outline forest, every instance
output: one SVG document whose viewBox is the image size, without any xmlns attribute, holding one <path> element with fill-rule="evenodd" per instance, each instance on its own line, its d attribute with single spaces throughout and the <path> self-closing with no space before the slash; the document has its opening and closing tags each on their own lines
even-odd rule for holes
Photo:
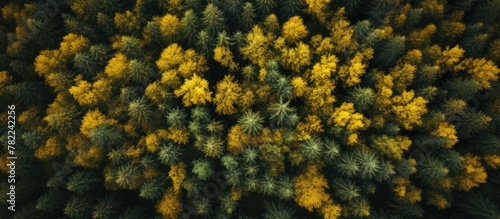
<svg viewBox="0 0 500 219">
<path fill-rule="evenodd" d="M 146 219 L 181 218 L 290 219 L 294 218 L 357 219 L 443 219 L 500 219 L 500 0 L 2 0 L 0 4 L 0 137 L 2 144 L 0 151 L 0 218 L 27 219 Z M 8 201 L 15 191 L 15 212 Z"/>
</svg>

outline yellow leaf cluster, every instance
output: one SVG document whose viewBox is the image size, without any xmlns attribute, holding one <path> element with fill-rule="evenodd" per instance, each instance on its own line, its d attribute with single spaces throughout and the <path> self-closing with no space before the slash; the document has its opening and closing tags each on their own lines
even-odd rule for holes
<svg viewBox="0 0 500 219">
<path fill-rule="evenodd" d="M 206 64 L 206 60 L 203 55 L 198 54 L 192 49 L 185 50 L 175 42 L 164 49 L 156 63 L 159 69 L 162 73 L 162 78 L 161 83 L 175 88 L 181 84 L 181 77 L 185 79 L 189 78 L 196 74 L 201 75 L 209 69 Z"/>
<path fill-rule="evenodd" d="M 221 64 L 223 66 L 229 68 L 229 71 L 233 72 L 237 70 L 239 67 L 237 63 L 235 62 L 234 62 L 232 53 L 228 46 L 217 46 L 214 50 L 214 60 Z"/>
<path fill-rule="evenodd" d="M 445 146 L 447 148 L 451 148 L 458 142 L 458 138 L 456 135 L 456 131 L 455 126 L 446 122 L 441 122 L 436 129 L 431 134 L 436 136 L 446 138 L 447 140 L 447 142 Z"/>
<path fill-rule="evenodd" d="M 186 177 L 186 165 L 182 162 L 181 162 L 178 164 L 171 165 L 171 168 L 168 174 L 172 181 L 174 191 L 177 193 L 180 192 L 182 182 Z"/>
<path fill-rule="evenodd" d="M 333 40 L 331 37 L 327 37 L 323 38 L 322 35 L 318 34 L 311 37 L 311 39 L 310 43 L 311 43 L 314 54 L 323 55 L 332 54 L 334 51 L 334 45 L 332 41 Z"/>
<path fill-rule="evenodd" d="M 167 13 L 167 14 L 163 16 L 159 22 L 159 25 L 162 36 L 166 39 L 169 40 L 173 39 L 178 33 L 180 29 L 181 25 L 181 23 L 178 17 L 174 15 Z"/>
<path fill-rule="evenodd" d="M 99 163 L 104 158 L 103 152 L 101 147 L 92 144 L 87 138 L 79 134 L 74 136 L 69 136 L 67 139 L 67 143 L 66 148 L 68 151 L 72 151 L 76 153 L 73 159 L 74 163 L 80 166 L 88 168 L 94 168 L 98 167 Z"/>
<path fill-rule="evenodd" d="M 246 60 L 250 60 L 252 63 L 257 65 L 260 67 L 264 67 L 266 62 L 268 58 L 272 56 L 272 54 L 269 50 L 269 46 L 271 45 L 272 39 L 268 38 L 264 33 L 262 29 L 256 24 L 252 29 L 246 36 L 246 42 L 245 46 L 240 49 L 241 53 Z"/>
<path fill-rule="evenodd" d="M 349 102 L 345 102 L 339 107 L 335 108 L 333 113 L 328 120 L 328 124 L 333 124 L 337 127 L 345 127 L 350 133 L 347 144 L 350 145 L 357 143 L 357 138 L 358 136 L 356 132 L 366 129 L 370 125 L 370 121 L 364 117 L 361 113 L 356 113 L 354 108 L 354 104 Z"/>
<path fill-rule="evenodd" d="M 383 136 L 374 137 L 372 146 L 377 150 L 386 155 L 392 158 L 399 160 L 401 160 L 403 153 L 407 151 L 411 145 L 413 143 L 412 142 L 407 136 L 403 136 L 389 137 L 386 135 L 381 135 Z"/>
<path fill-rule="evenodd" d="M 455 67 L 456 70 L 464 70 L 471 74 L 473 79 L 478 85 L 480 89 L 489 89 L 491 86 L 490 81 L 497 81 L 499 76 L 500 70 L 492 61 L 483 58 L 479 59 L 475 59 L 470 58 L 463 60 L 460 64 Z"/>
<path fill-rule="evenodd" d="M 404 201 L 412 204 L 421 201 L 421 194 L 422 190 L 412 185 L 411 184 L 409 178 L 405 177 L 397 177 L 392 180 L 392 181 L 395 185 L 394 190 L 398 199 L 404 200 Z"/>
<path fill-rule="evenodd" d="M 350 22 L 346 19 L 345 14 L 345 8 L 342 7 L 336 12 L 331 25 L 331 31 L 332 41 L 335 46 L 334 48 L 336 52 L 346 52 L 350 50 L 356 49 L 358 46 L 357 42 L 353 39 L 354 29 Z"/>
<path fill-rule="evenodd" d="M 98 110 L 100 109 L 96 109 L 94 110 L 89 110 L 82 119 L 82 124 L 80 128 L 80 132 L 84 135 L 88 137 L 90 137 L 90 131 L 95 128 L 102 125 L 116 125 L 117 121 L 113 119 L 105 118 L 107 117 Z"/>
<path fill-rule="evenodd" d="M 35 153 L 35 157 L 41 160 L 49 160 L 61 154 L 62 152 L 63 146 L 63 142 L 62 144 L 61 140 L 54 136 L 50 136 L 47 140 L 44 146 L 38 148 Z"/>
<path fill-rule="evenodd" d="M 244 149 L 245 145 L 247 145 L 249 141 L 249 136 L 245 133 L 242 130 L 241 126 L 237 125 L 234 125 L 229 131 L 227 137 L 227 145 L 228 151 L 232 153 L 233 155 L 238 156 Z"/>
<path fill-rule="evenodd" d="M 69 34 L 63 37 L 63 40 L 60 45 L 60 51 L 63 56 L 68 57 L 72 56 L 81 51 L 86 49 L 89 46 L 90 42 L 88 39 L 82 36 L 77 34 L 69 33 Z"/>
<path fill-rule="evenodd" d="M 300 72 L 300 68 L 309 65 L 311 60 L 312 56 L 310 49 L 308 45 L 301 42 L 299 42 L 297 47 L 290 48 L 286 47 L 282 49 L 282 53 L 281 58 L 284 68 L 289 69 L 295 72 Z"/>
<path fill-rule="evenodd" d="M 457 187 L 462 190 L 469 191 L 471 188 L 478 187 L 480 183 L 486 183 L 487 174 L 485 170 L 480 161 L 480 157 L 470 154 L 466 154 L 464 158 L 462 165 L 462 171 L 460 171 L 456 177 L 452 180 L 457 183 Z"/>
<path fill-rule="evenodd" d="M 316 115 L 308 115 L 305 120 L 305 122 L 299 122 L 296 127 L 295 131 L 296 133 L 294 138 L 298 141 L 303 141 L 311 139 L 315 134 L 322 133 L 324 132 L 323 126 L 321 125 L 321 121 L 319 117 Z"/>
<path fill-rule="evenodd" d="M 494 169 L 498 169 L 496 168 L 500 167 L 500 156 L 498 155 L 486 155 L 484 158 L 485 161 L 487 165 Z"/>
<path fill-rule="evenodd" d="M 309 89 L 309 95 L 306 96 L 306 103 L 308 108 L 311 112 L 315 113 L 319 112 L 327 114 L 332 113 L 333 111 L 331 106 L 336 100 L 332 93 L 335 88 L 334 80 L 324 80 L 319 83 L 315 83 L 314 86 Z"/>
<path fill-rule="evenodd" d="M 64 69 L 65 65 L 65 59 L 59 50 L 42 50 L 38 56 L 36 57 L 34 65 L 35 69 L 35 71 L 38 75 L 46 77 L 51 73 L 60 71 Z"/>
<path fill-rule="evenodd" d="M 126 73 L 128 66 L 128 61 L 125 55 L 121 53 L 116 53 L 113 58 L 109 60 L 107 65 L 106 65 L 104 73 L 110 78 L 113 79 L 122 79 L 126 77 Z"/>
<path fill-rule="evenodd" d="M 159 213 L 165 218 L 173 219 L 178 218 L 179 214 L 180 213 L 182 209 L 181 198 L 179 193 L 174 190 L 175 189 L 171 187 L 167 189 L 162 198 L 158 203 L 156 207 L 158 213 Z"/>
<path fill-rule="evenodd" d="M 443 69 L 447 70 L 451 70 L 460 60 L 463 56 L 465 52 L 463 49 L 461 49 L 458 45 L 450 49 L 448 46 L 444 51 L 442 51 L 441 57 L 436 62 L 436 64 L 440 65 Z"/>
<path fill-rule="evenodd" d="M 295 200 L 298 205 L 305 208 L 310 212 L 314 209 L 319 208 L 330 199 L 328 193 L 326 193 L 325 189 L 329 188 L 328 184 L 322 173 L 320 171 L 319 167 L 315 165 L 309 165 L 304 172 L 294 177 L 293 182 L 294 180 Z"/>
<path fill-rule="evenodd" d="M 216 92 L 215 97 L 213 100 L 214 104 L 216 104 L 215 112 L 225 115 L 230 115 L 235 113 L 236 109 L 234 105 L 242 94 L 242 90 L 238 83 L 234 82 L 234 76 L 230 75 L 226 75 L 223 80 L 217 83 L 216 88 Z"/>
<path fill-rule="evenodd" d="M 410 91 L 404 91 L 401 95 L 392 97 L 393 104 L 392 108 L 392 112 L 396 115 L 396 120 L 401 124 L 407 129 L 410 130 L 416 125 L 422 125 L 422 117 L 427 111 L 426 104 L 429 102 L 424 97 L 418 97 L 414 98 L 414 90 Z"/>
<path fill-rule="evenodd" d="M 146 148 L 148 151 L 153 153 L 157 151 L 160 144 L 160 140 L 156 134 L 152 133 L 150 134 L 148 134 L 145 139 Z"/>
<path fill-rule="evenodd" d="M 203 105 L 207 103 L 207 102 L 211 102 L 211 96 L 212 92 L 209 89 L 208 85 L 208 81 L 202 78 L 195 74 L 190 79 L 186 80 L 182 86 L 178 89 L 173 92 L 178 97 L 183 96 L 183 102 L 185 107 L 188 107 L 192 105 Z"/>
<path fill-rule="evenodd" d="M 416 71 L 416 67 L 410 64 L 406 64 L 402 65 L 398 65 L 392 69 L 391 68 L 390 74 L 393 78 L 393 80 L 397 83 L 395 83 L 393 88 L 400 93 L 404 91 L 412 82 L 414 78 L 414 74 Z"/>
<path fill-rule="evenodd" d="M 172 127 L 169 127 L 169 134 L 167 138 L 173 141 L 178 144 L 187 144 L 189 140 L 189 137 L 190 133 L 188 129 L 184 128 L 180 129 Z"/>
<path fill-rule="evenodd" d="M 336 219 L 340 217 L 341 216 L 342 208 L 340 205 L 334 202 L 332 202 L 334 201 L 330 199 L 324 203 L 320 209 L 320 211 L 323 216 L 323 218 L 328 219 Z"/>
<path fill-rule="evenodd" d="M 316 18 L 323 22 L 326 20 L 327 16 L 326 11 L 327 11 L 327 7 L 331 0 L 305 0 L 305 2 L 307 5 L 306 12 L 316 16 Z"/>
<path fill-rule="evenodd" d="M 446 198 L 441 194 L 434 192 L 433 192 L 429 194 L 427 200 L 426 199 L 427 204 L 435 206 L 440 209 L 443 209 L 449 207 L 450 204 Z"/>
<path fill-rule="evenodd" d="M 435 25 L 433 24 L 429 24 L 424 28 L 419 30 L 415 30 L 411 32 L 410 31 L 409 38 L 408 36 L 410 46 L 415 47 L 421 47 L 430 43 L 431 38 L 436 31 L 437 29 Z"/>
<path fill-rule="evenodd" d="M 282 35 L 285 39 L 288 42 L 293 43 L 297 42 L 307 36 L 308 32 L 305 25 L 304 26 L 302 18 L 298 16 L 293 16 L 295 17 L 291 17 L 288 21 L 283 24 L 282 31 Z"/>
<path fill-rule="evenodd" d="M 70 94 L 77 100 L 80 105 L 93 106 L 101 102 L 105 102 L 109 97 L 112 87 L 108 80 L 104 78 L 98 80 L 92 84 L 82 79 L 82 75 L 79 75 L 75 78 L 76 86 L 72 86 L 69 90 Z"/>
<path fill-rule="evenodd" d="M 366 71 L 367 65 L 367 61 L 373 57 L 374 51 L 372 48 L 367 48 L 356 54 L 350 61 L 350 66 L 344 65 L 340 68 L 338 75 L 344 82 L 347 87 L 351 87 L 360 83 L 361 81 L 360 77 L 364 75 Z"/>
<path fill-rule="evenodd" d="M 318 82 L 318 81 L 329 80 L 332 74 L 336 72 L 336 69 L 338 60 L 336 56 L 334 55 L 323 55 L 320 62 L 315 64 L 312 69 L 311 72 L 311 78 L 310 76 L 311 81 Z"/>
<path fill-rule="evenodd" d="M 300 97 L 304 96 L 305 93 L 306 95 L 308 88 L 307 83 L 302 77 L 298 76 L 296 76 L 291 80 L 291 84 L 293 87 L 293 92 L 296 97 Z"/>
</svg>

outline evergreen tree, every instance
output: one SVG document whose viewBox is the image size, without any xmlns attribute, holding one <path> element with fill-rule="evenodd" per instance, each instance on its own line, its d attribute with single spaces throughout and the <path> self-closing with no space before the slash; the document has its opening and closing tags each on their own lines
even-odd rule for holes
<svg viewBox="0 0 500 219">
<path fill-rule="evenodd" d="M 43 195 L 39 197 L 36 203 L 36 209 L 42 211 L 50 212 L 54 212 L 55 210 L 59 210 L 63 208 L 67 197 L 63 190 L 56 189 L 52 189 L 47 191 L 43 194 Z"/>
<path fill-rule="evenodd" d="M 385 68 L 391 67 L 396 60 L 402 55 L 403 55 L 406 49 L 405 43 L 406 37 L 402 36 L 397 36 L 395 37 L 390 39 L 383 43 L 382 44 L 377 50 L 375 54 L 375 61 L 380 67 Z M 384 1 L 386 0 L 382 0 L 380 1 Z"/>
<path fill-rule="evenodd" d="M 219 32 L 224 31 L 222 30 L 227 30 L 227 27 L 225 23 L 226 21 L 222 12 L 218 7 L 211 3 L 205 7 L 205 8 L 203 12 L 203 16 L 202 20 L 203 24 L 207 33 L 213 36 Z"/>
<path fill-rule="evenodd" d="M 238 120 L 239 125 L 241 126 L 243 131 L 247 134 L 252 135 L 257 135 L 261 132 L 263 128 L 262 124 L 264 123 L 264 118 L 260 116 L 258 112 L 255 113 L 250 110 L 249 110 L 241 117 Z"/>
<path fill-rule="evenodd" d="M 92 216 L 93 219 L 101 219 L 113 217 L 116 217 L 119 212 L 120 208 L 121 201 L 115 196 L 106 194 L 103 198 L 99 200 L 93 209 Z"/>
<path fill-rule="evenodd" d="M 197 39 L 197 35 L 199 28 L 199 19 L 194 11 L 190 9 L 185 12 L 183 17 L 181 21 L 181 33 L 188 46 L 193 47 Z"/>
<path fill-rule="evenodd" d="M 93 190 L 98 186 L 101 181 L 99 176 L 93 171 L 89 170 L 85 171 L 78 171 L 74 173 L 69 177 L 67 185 L 67 190 L 82 195 Z"/>
<path fill-rule="evenodd" d="M 82 219 L 87 218 L 91 218 L 92 208 L 93 204 L 91 199 L 89 197 L 74 195 L 66 204 L 64 210 L 64 215 L 65 215 L 70 218 Z"/>
<path fill-rule="evenodd" d="M 243 6 L 243 10 L 241 16 L 242 20 L 241 25 L 242 30 L 246 32 L 247 31 L 251 29 L 254 25 L 255 24 L 254 20 L 256 16 L 254 12 L 255 11 L 252 3 L 250 2 L 245 2 L 245 4 Z"/>
</svg>

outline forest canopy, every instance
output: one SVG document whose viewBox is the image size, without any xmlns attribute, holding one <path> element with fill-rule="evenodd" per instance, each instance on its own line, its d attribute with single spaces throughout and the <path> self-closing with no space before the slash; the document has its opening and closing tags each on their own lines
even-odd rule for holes
<svg viewBox="0 0 500 219">
<path fill-rule="evenodd" d="M 0 2 L 0 70 L 1 140 L 8 143 L 8 106 L 15 105 L 16 186 L 16 212 L 9 211 L 7 202 L 1 201 L 0 218 L 28 219 L 33 218 L 151 218 L 328 218 L 471 218 L 500 219 L 500 18 L 500 0 L 454 0 L 247 0 L 18 0 Z M 8 200 L 10 166 L 0 166 L 2 200 Z M 1 163 L 8 163 L 9 150 L 6 145 L 0 149 Z"/>
</svg>

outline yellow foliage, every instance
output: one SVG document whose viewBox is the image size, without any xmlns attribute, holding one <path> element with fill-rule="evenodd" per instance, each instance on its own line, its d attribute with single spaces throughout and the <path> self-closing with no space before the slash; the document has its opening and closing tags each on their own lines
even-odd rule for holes
<svg viewBox="0 0 500 219">
<path fill-rule="evenodd" d="M 61 54 L 67 57 L 75 55 L 75 54 L 84 50 L 89 46 L 90 42 L 88 39 L 80 35 L 69 33 L 68 35 L 64 36 L 62 41 L 60 44 L 60 50 Z"/>
<path fill-rule="evenodd" d="M 330 199 L 328 193 L 324 190 L 329 188 L 328 184 L 322 173 L 320 171 L 320 167 L 313 165 L 309 165 L 304 172 L 294 177 L 293 182 L 294 180 L 295 200 L 298 205 L 305 208 L 310 212 L 314 209 L 320 208 L 324 204 Z"/>
<path fill-rule="evenodd" d="M 174 191 L 178 194 L 181 190 L 181 185 L 183 181 L 186 177 L 186 165 L 182 162 L 181 162 L 178 164 L 171 165 L 171 168 L 168 174 L 172 181 Z"/>
<path fill-rule="evenodd" d="M 320 83 L 316 83 L 313 87 L 310 88 L 308 95 L 306 95 L 306 103 L 309 110 L 314 113 L 320 112 L 326 114 L 333 113 L 332 105 L 336 100 L 332 93 L 335 88 L 334 80 L 325 80 Z"/>
<path fill-rule="evenodd" d="M 159 22 L 159 25 L 161 33 L 164 38 L 168 40 L 172 40 L 178 33 L 181 27 L 181 23 L 178 17 L 174 15 L 167 13 L 167 14 L 163 16 Z"/>
<path fill-rule="evenodd" d="M 334 55 L 325 55 L 321 56 L 321 61 L 313 66 L 313 68 L 311 71 L 311 78 L 310 76 L 311 81 L 318 82 L 318 81 L 329 80 L 332 74 L 336 72 L 336 69 L 338 60 L 336 56 Z"/>
<path fill-rule="evenodd" d="M 456 135 L 456 131 L 455 126 L 446 122 L 441 122 L 436 129 L 431 134 L 439 137 L 446 138 L 447 140 L 447 142 L 445 146 L 447 148 L 451 148 L 458 142 L 458 138 Z"/>
<path fill-rule="evenodd" d="M 162 198 L 158 203 L 156 207 L 158 213 L 159 213 L 165 218 L 173 219 L 178 218 L 180 212 L 181 212 L 182 208 L 182 204 L 180 194 L 174 190 L 175 189 L 171 187 L 167 189 Z"/>
<path fill-rule="evenodd" d="M 394 96 L 392 99 L 393 104 L 392 111 L 396 116 L 397 121 L 405 127 L 406 129 L 411 130 L 415 125 L 419 126 L 422 125 L 422 116 L 427 112 L 426 103 L 429 103 L 426 99 L 422 97 L 418 97 L 414 98 L 414 90 L 410 91 L 403 91 L 400 96 Z"/>
<path fill-rule="evenodd" d="M 308 115 L 305 120 L 305 122 L 299 122 L 296 127 L 295 130 L 296 133 L 294 137 L 296 141 L 304 141 L 312 138 L 315 134 L 322 133 L 324 132 L 323 126 L 321 124 L 321 119 L 316 115 Z"/>
<path fill-rule="evenodd" d="M 321 206 L 320 211 L 323 216 L 323 218 L 328 219 L 335 219 L 340 217 L 341 216 L 342 208 L 339 204 L 335 203 L 330 199 L 327 201 Z"/>
<path fill-rule="evenodd" d="M 234 82 L 234 76 L 230 75 L 226 75 L 223 80 L 217 83 L 216 88 L 216 92 L 215 97 L 213 100 L 214 104 L 216 104 L 215 112 L 225 115 L 230 115 L 235 113 L 236 109 L 234 105 L 238 99 L 242 94 L 242 90 L 238 83 Z"/>
<path fill-rule="evenodd" d="M 68 136 L 67 139 L 66 149 L 77 155 L 73 159 L 74 163 L 80 166 L 88 168 L 96 168 L 99 166 L 99 162 L 104 158 L 103 150 L 101 147 L 91 144 L 90 140 L 82 135 L 78 134 L 74 136 Z"/>
<path fill-rule="evenodd" d="M 345 8 L 341 7 L 336 13 L 332 21 L 331 28 L 332 41 L 335 45 L 334 49 L 337 52 L 346 52 L 349 50 L 357 49 L 358 45 L 354 38 L 353 40 L 354 28 L 346 18 L 345 15 Z"/>
<path fill-rule="evenodd" d="M 229 152 L 231 152 L 234 156 L 238 156 L 244 149 L 245 145 L 247 145 L 249 141 L 249 136 L 245 133 L 242 130 L 241 126 L 237 125 L 234 125 L 229 131 L 227 135 L 227 147 Z"/>
<path fill-rule="evenodd" d="M 35 157 L 41 160 L 49 160 L 61 154 L 62 152 L 63 146 L 63 142 L 62 144 L 61 140 L 54 136 L 50 136 L 47 140 L 44 146 L 38 148 L 35 153 Z"/>
<path fill-rule="evenodd" d="M 414 74 L 416 71 L 416 67 L 410 64 L 406 64 L 402 65 L 398 65 L 392 69 L 391 68 L 390 74 L 393 78 L 393 81 L 397 82 L 395 83 L 393 88 L 400 93 L 404 91 L 412 82 L 414 78 Z"/>
<path fill-rule="evenodd" d="M 113 79 L 122 79 L 126 77 L 126 72 L 128 68 L 128 61 L 125 55 L 121 53 L 116 53 L 113 58 L 110 59 L 105 69 L 104 73 Z"/>
<path fill-rule="evenodd" d="M 123 13 L 115 13 L 114 21 L 115 25 L 121 32 L 126 33 L 132 32 L 140 29 L 140 23 L 137 17 L 134 13 L 129 10 L 127 10 Z"/>
<path fill-rule="evenodd" d="M 403 153 L 407 151 L 411 145 L 413 143 L 412 142 L 407 136 L 403 136 L 389 137 L 387 135 L 383 135 L 377 137 L 373 139 L 373 143 L 372 146 L 381 153 L 398 160 L 401 160 Z"/>
<path fill-rule="evenodd" d="M 229 71 L 233 72 L 237 70 L 239 67 L 237 63 L 235 62 L 234 62 L 232 53 L 228 46 L 217 46 L 214 50 L 214 60 L 221 64 L 223 66 L 229 68 Z"/>
<path fill-rule="evenodd" d="M 307 83 L 302 77 L 298 76 L 296 77 L 295 77 L 291 80 L 291 84 L 293 87 L 293 91 L 295 96 L 300 97 L 304 96 L 309 88 L 308 89 Z"/>
<path fill-rule="evenodd" d="M 158 136 L 153 133 L 147 135 L 145 140 L 146 142 L 146 148 L 148 151 L 153 153 L 157 151 L 160 144 L 160 142 Z"/>
<path fill-rule="evenodd" d="M 188 129 L 184 128 L 180 129 L 172 127 L 169 127 L 169 134 L 167 138 L 173 141 L 178 144 L 187 144 L 189 140 L 189 137 L 190 133 Z"/>
<path fill-rule="evenodd" d="M 464 70 L 472 75 L 472 77 L 482 91 L 484 89 L 489 89 L 491 86 L 490 81 L 498 81 L 498 74 L 500 73 L 500 69 L 491 61 L 483 58 L 477 59 L 468 58 L 462 61 L 459 65 L 455 66 L 455 70 Z"/>
<path fill-rule="evenodd" d="M 38 56 L 36 57 L 34 65 L 36 73 L 41 76 L 46 76 L 51 73 L 63 70 L 65 66 L 65 59 L 59 50 L 42 50 Z"/>
<path fill-rule="evenodd" d="M 448 70 L 452 69 L 455 65 L 457 63 L 458 63 L 463 56 L 465 52 L 463 49 L 461 49 L 458 45 L 450 49 L 448 46 L 444 51 L 443 50 L 441 57 L 436 62 L 436 64 L 440 65 L 443 69 Z"/>
<path fill-rule="evenodd" d="M 188 107 L 192 105 L 203 105 L 207 103 L 207 102 L 211 102 L 211 96 L 212 92 L 208 89 L 208 81 L 202 78 L 195 74 L 191 79 L 186 80 L 182 86 L 178 89 L 173 92 L 178 97 L 183 96 L 183 102 L 185 107 Z"/>
<path fill-rule="evenodd" d="M 459 22 L 455 22 L 444 20 L 446 21 L 442 21 L 440 27 L 440 34 L 443 39 L 456 39 L 462 35 L 462 34 L 465 30 L 466 26 L 464 23 Z"/>
<path fill-rule="evenodd" d="M 320 21 L 325 22 L 325 21 L 327 17 L 326 10 L 327 12 L 327 7 L 331 0 L 305 0 L 305 2 L 307 5 L 306 12 L 316 16 Z"/>
<path fill-rule="evenodd" d="M 208 71 L 208 67 L 206 64 L 206 60 L 204 56 L 195 52 L 195 50 L 191 49 L 189 49 L 184 52 L 184 58 L 183 62 L 180 63 L 179 66 L 177 70 L 179 74 L 180 75 L 185 78 L 189 78 L 193 76 L 195 74 L 201 75 L 207 71 Z"/>
<path fill-rule="evenodd" d="M 243 55 L 244 59 L 249 60 L 254 64 L 258 65 L 260 67 L 264 67 L 266 62 L 268 58 L 272 56 L 272 53 L 268 49 L 271 44 L 272 40 L 267 37 L 266 36 L 261 28 L 256 24 L 252 29 L 246 36 L 246 43 L 244 47 L 240 48 L 241 54 Z"/>
<path fill-rule="evenodd" d="M 423 10 L 423 14 L 424 14 L 427 16 L 434 16 L 440 19 L 443 17 L 444 10 L 445 6 L 443 4 L 439 4 L 442 2 L 446 2 L 447 1 L 435 0 L 424 0 L 421 4 L 421 6 Z"/>
<path fill-rule="evenodd" d="M 487 174 L 485 170 L 480 161 L 480 157 L 470 154 L 466 154 L 464 158 L 462 165 L 462 171 L 460 171 L 456 177 L 452 180 L 457 183 L 457 187 L 462 190 L 469 191 L 471 188 L 478 187 L 480 183 L 486 183 Z"/>
<path fill-rule="evenodd" d="M 69 90 L 70 94 L 77 100 L 80 105 L 92 106 L 105 101 L 108 99 L 112 88 L 108 81 L 104 77 L 98 80 L 92 84 L 82 79 L 82 75 L 79 75 L 75 78 L 76 86 L 72 86 Z"/>
<path fill-rule="evenodd" d="M 350 64 L 349 66 L 345 65 L 341 67 L 338 73 L 339 77 L 343 80 L 346 86 L 351 87 L 360 83 L 361 81 L 360 77 L 364 75 L 366 71 L 365 71 L 368 66 L 367 61 L 373 57 L 374 50 L 371 48 L 367 48 L 360 52 L 356 53 L 356 55 L 350 60 Z"/>
<path fill-rule="evenodd" d="M 148 85 L 145 90 L 145 96 L 147 97 L 154 102 L 154 103 L 159 104 L 169 99 L 172 95 L 172 94 L 165 89 L 164 86 L 157 81 L 154 82 L 149 84 Z M 180 85 L 180 80 L 179 83 Z"/>
<path fill-rule="evenodd" d="M 103 114 L 97 109 L 93 110 L 89 110 L 82 119 L 82 124 L 80 128 L 80 132 L 84 135 L 88 137 L 90 137 L 90 131 L 95 128 L 102 125 L 116 125 L 117 121 L 113 119 L 105 118 L 107 117 Z"/>
<path fill-rule="evenodd" d="M 487 155 L 482 159 L 484 159 L 487 165 L 494 169 L 498 169 L 496 168 L 500 167 L 500 156 L 498 155 Z"/>
<path fill-rule="evenodd" d="M 328 120 L 328 124 L 333 124 L 337 127 L 346 127 L 350 134 L 347 144 L 350 145 L 357 143 L 357 131 L 366 129 L 370 125 L 370 121 L 364 117 L 361 113 L 355 113 L 354 104 L 349 102 L 345 102 L 339 107 L 335 108 L 333 113 Z"/>
<path fill-rule="evenodd" d="M 441 194 L 433 192 L 434 193 L 429 194 L 427 200 L 426 199 L 427 204 L 435 206 L 440 209 L 442 209 L 446 208 L 450 206 L 450 204 L 446 198 Z"/>
<path fill-rule="evenodd" d="M 411 32 L 410 33 L 408 39 L 410 46 L 415 47 L 421 47 L 430 43 L 431 38 L 436 31 L 437 29 L 435 25 L 433 24 L 429 24 L 424 28 L 420 30 L 415 30 Z"/>
<path fill-rule="evenodd" d="M 239 96 L 237 104 L 242 112 L 246 111 L 250 109 L 254 102 L 255 95 L 253 91 L 251 89 L 247 88 L 241 93 L 243 94 Z"/>
<path fill-rule="evenodd" d="M 285 39 L 288 42 L 293 43 L 297 42 L 307 36 L 308 32 L 305 25 L 304 26 L 302 18 L 298 16 L 293 16 L 295 17 L 291 17 L 288 21 L 283 24 L 282 31 L 282 35 Z"/>
<path fill-rule="evenodd" d="M 264 21 L 264 27 L 265 27 L 267 32 L 272 33 L 278 30 L 279 30 L 280 26 L 279 20 L 275 14 L 271 14 L 267 16 Z"/>
<path fill-rule="evenodd" d="M 282 49 L 282 53 L 281 57 L 283 65 L 284 68 L 289 69 L 295 72 L 300 72 L 300 68 L 309 65 L 312 57 L 311 52 L 308 45 L 301 42 L 299 42 L 297 47 L 293 48 L 290 48 L 286 47 Z"/>
<path fill-rule="evenodd" d="M 407 63 L 413 65 L 417 65 L 421 63 L 422 61 L 423 55 L 421 51 L 417 49 L 413 49 L 413 50 L 408 51 L 405 55 L 401 60 L 405 63 Z"/>
<path fill-rule="evenodd" d="M 172 43 L 168 47 L 164 49 L 160 56 L 160 58 L 156 63 L 158 67 L 161 71 L 167 71 L 176 68 L 185 60 L 184 55 L 183 48 L 176 43 Z"/>
</svg>

